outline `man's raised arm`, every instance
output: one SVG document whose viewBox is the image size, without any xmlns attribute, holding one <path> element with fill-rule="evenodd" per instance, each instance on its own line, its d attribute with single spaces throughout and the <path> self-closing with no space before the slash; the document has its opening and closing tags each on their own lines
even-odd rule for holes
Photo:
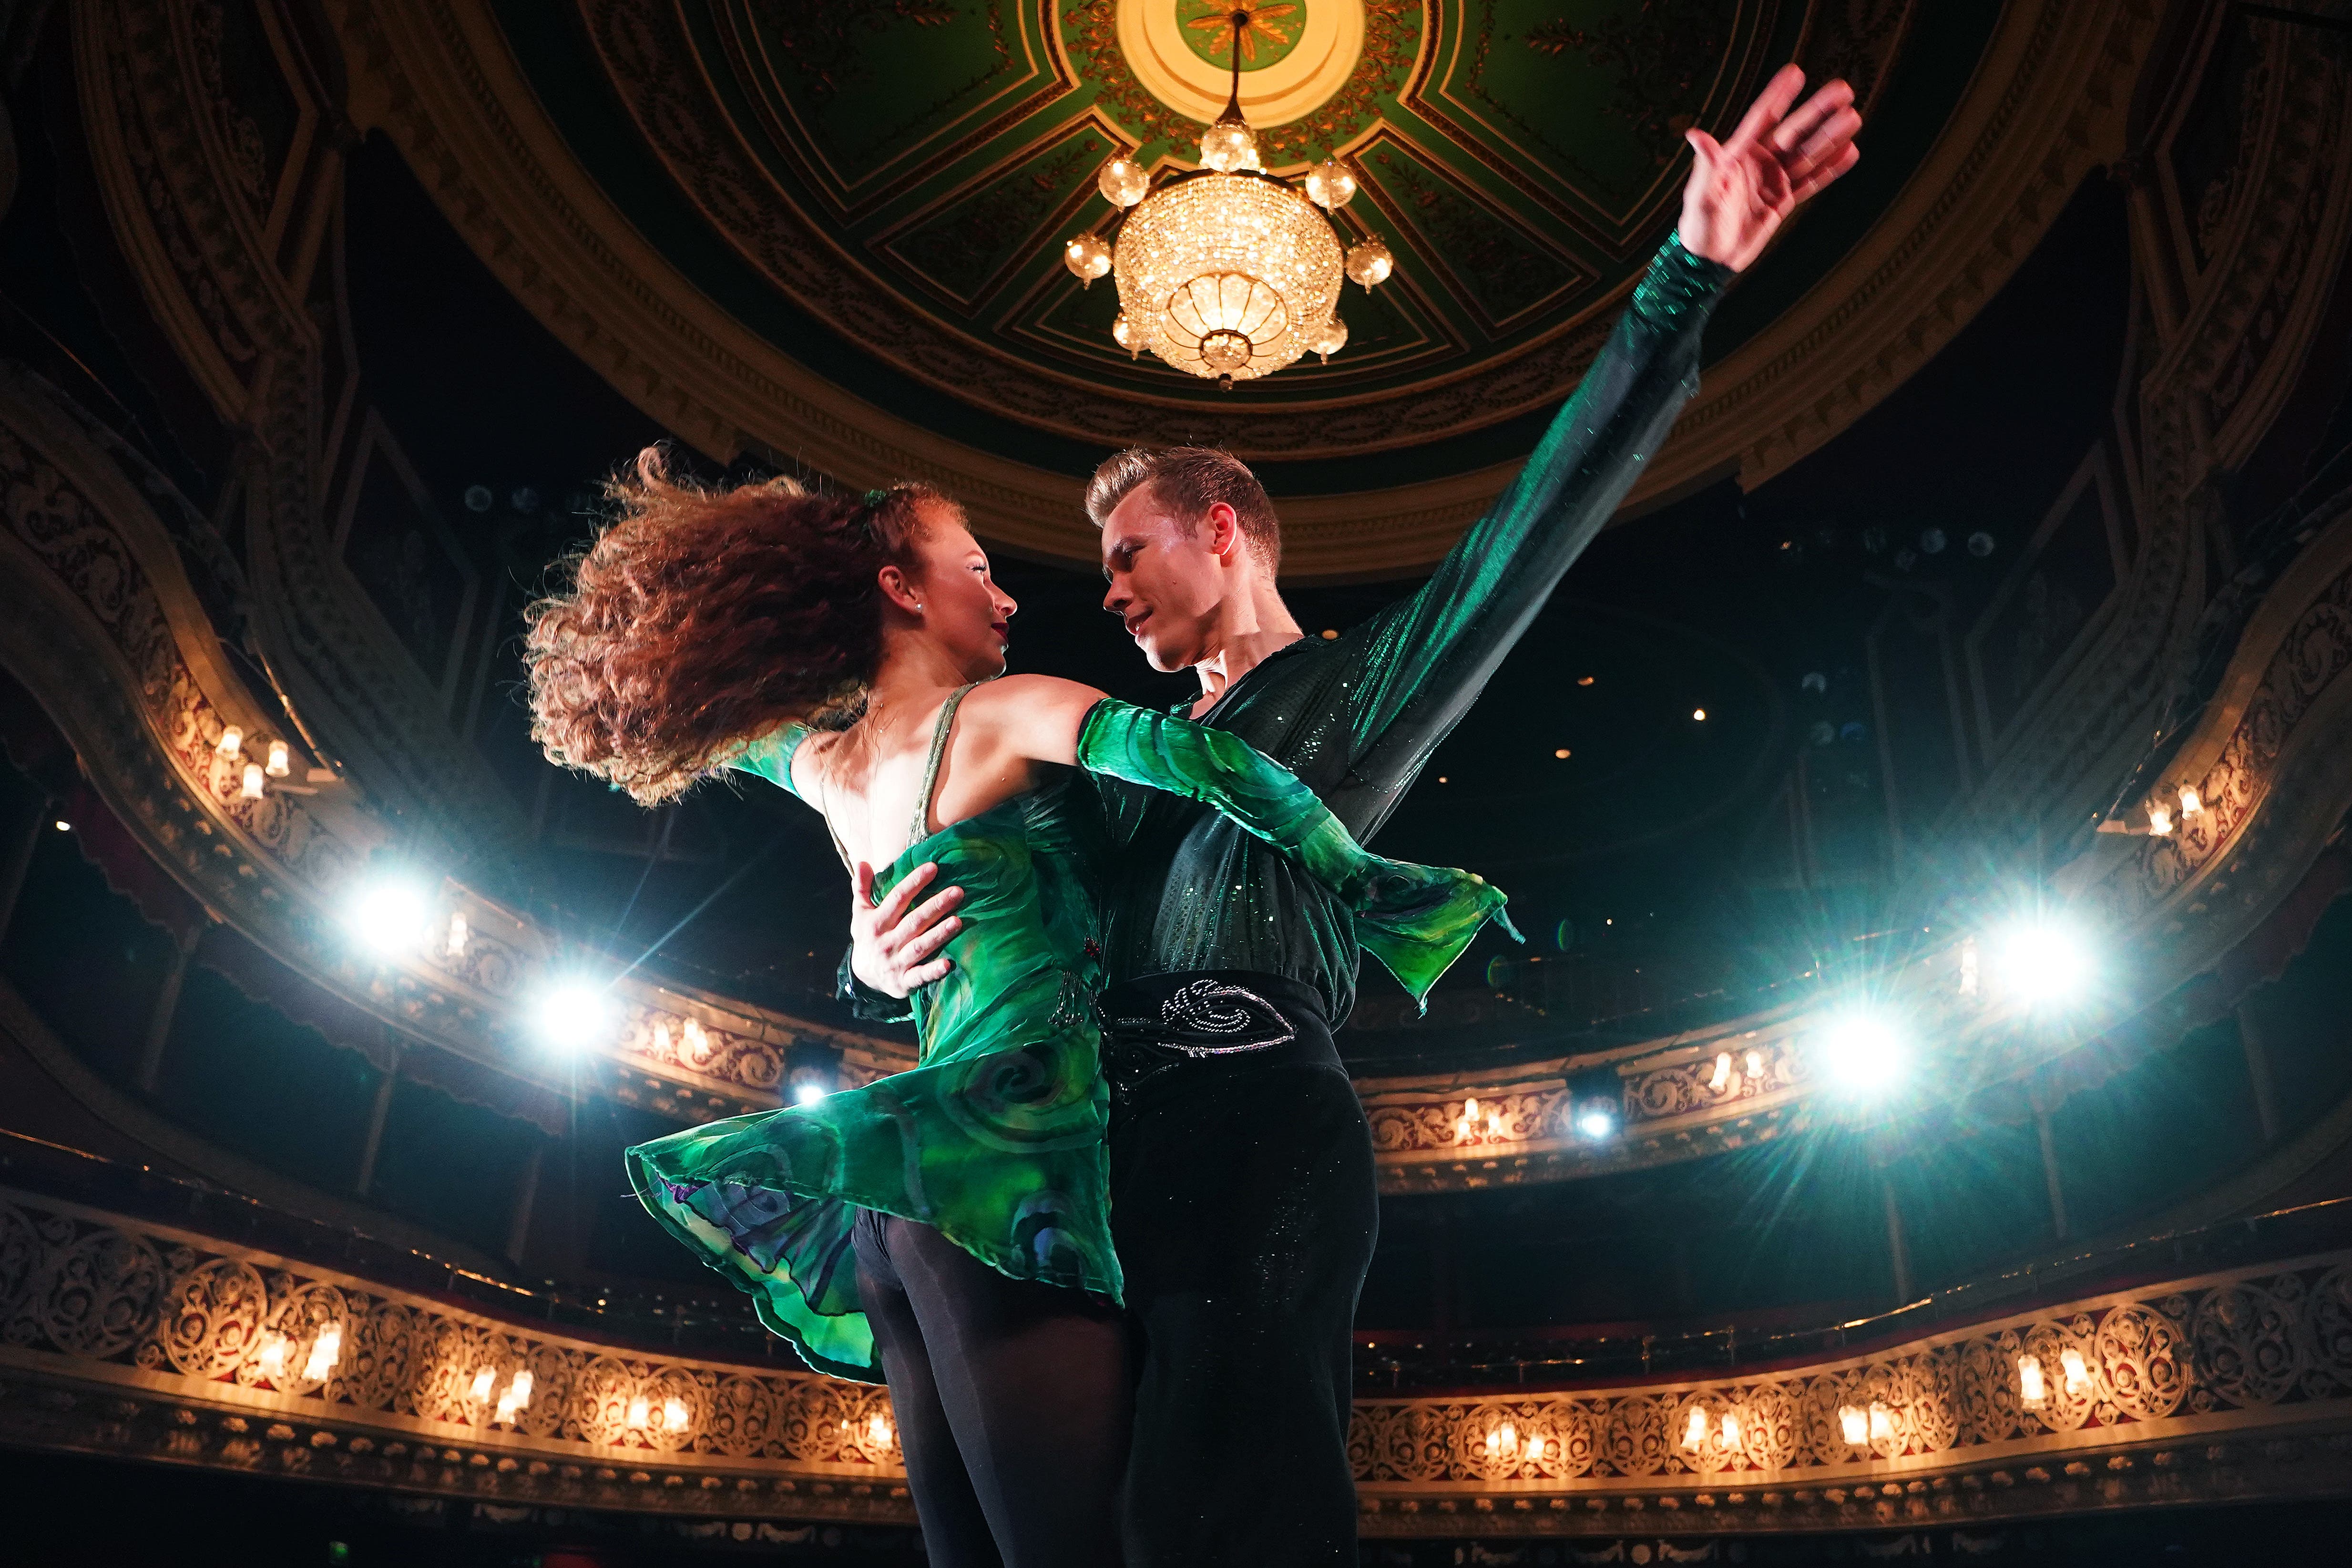
<svg viewBox="0 0 2352 1568">
<path fill-rule="evenodd" d="M 1797 205 L 1851 168 L 1860 156 L 1852 140 L 1860 124 L 1847 84 L 1833 80 L 1791 113 L 1804 74 L 1792 65 L 1779 72 L 1726 143 L 1696 130 L 1687 134 L 1696 156 L 1677 231 L 1654 260 L 1615 331 L 1517 477 L 1418 593 L 1376 617 L 1354 701 L 1353 763 L 1345 800 L 1331 804 L 1360 835 L 1375 829 L 1430 752 L 1457 722 L 1576 559 L 1614 512 L 1696 388 L 1701 328 L 1729 279 L 1754 260 Z"/>
</svg>

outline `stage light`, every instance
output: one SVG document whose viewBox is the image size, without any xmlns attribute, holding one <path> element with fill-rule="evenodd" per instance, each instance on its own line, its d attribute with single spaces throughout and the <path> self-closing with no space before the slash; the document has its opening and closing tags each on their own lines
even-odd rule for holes
<svg viewBox="0 0 2352 1568">
<path fill-rule="evenodd" d="M 331 1322 L 321 1331 L 313 1344 L 302 1373 L 304 1380 L 317 1382 L 325 1381 L 340 1360 L 342 1334 L 341 1323 Z"/>
<path fill-rule="evenodd" d="M 1907 1050 L 1903 1035 L 1886 1018 L 1873 1011 L 1855 1009 L 1834 1016 L 1823 1025 L 1816 1038 L 1825 1077 L 1852 1091 L 1866 1093 L 1885 1089 L 1901 1076 Z"/>
<path fill-rule="evenodd" d="M 1869 1422 L 1867 1414 L 1860 1407 L 1853 1405 L 1841 1405 L 1838 1414 L 1843 1438 L 1850 1446 L 1858 1447 L 1865 1445 L 1869 1439 Z"/>
<path fill-rule="evenodd" d="M 2090 982 L 2095 966 L 2079 932 L 2068 923 L 2052 921 L 2020 925 L 2010 929 L 2000 945 L 2001 959 L 2000 980 L 2005 990 L 2031 1006 L 2059 1005 L 2079 994 Z"/>
<path fill-rule="evenodd" d="M 2088 1394 L 2092 1387 L 2092 1378 L 2082 1352 L 2073 1347 L 2067 1347 L 2062 1351 L 2060 1357 L 2065 1390 L 2070 1395 L 2081 1396 Z"/>
<path fill-rule="evenodd" d="M 218 754 L 227 757 L 237 757 L 241 752 L 244 733 L 239 726 L 230 725 L 224 729 L 215 748 Z"/>
<path fill-rule="evenodd" d="M 1700 1447 L 1705 1441 L 1708 1424 L 1706 1411 L 1703 1406 L 1695 1405 L 1691 1408 L 1682 1445 L 1686 1450 L 1695 1450 Z"/>
<path fill-rule="evenodd" d="M 820 1085 L 811 1082 L 804 1082 L 796 1086 L 793 1092 L 795 1102 L 802 1107 L 813 1106 L 827 1098 L 827 1091 Z"/>
<path fill-rule="evenodd" d="M 351 906 L 345 923 L 361 942 L 376 952 L 388 955 L 410 950 L 421 944 L 429 935 L 430 912 L 428 893 L 421 881 L 399 873 L 383 873 L 370 881 Z"/>
<path fill-rule="evenodd" d="M 248 763 L 243 768 L 240 795 L 245 800 L 258 800 L 263 799 L 266 792 L 264 769 L 260 764 Z"/>
<path fill-rule="evenodd" d="M 268 775 L 273 777 L 287 777 L 290 773 L 289 750 L 289 743 L 281 740 L 272 740 L 268 745 L 265 771 Z"/>
<path fill-rule="evenodd" d="M 600 1042 L 610 1034 L 614 1010 L 605 986 L 583 976 L 574 976 L 553 981 L 539 996 L 536 1011 L 537 1032 L 548 1044 L 568 1048 L 580 1048 Z"/>
<path fill-rule="evenodd" d="M 2042 1364 L 2038 1356 L 2029 1353 L 2016 1357 L 2021 1405 L 2025 1409 L 2042 1409 L 2047 1403 L 2047 1389 Z"/>
</svg>

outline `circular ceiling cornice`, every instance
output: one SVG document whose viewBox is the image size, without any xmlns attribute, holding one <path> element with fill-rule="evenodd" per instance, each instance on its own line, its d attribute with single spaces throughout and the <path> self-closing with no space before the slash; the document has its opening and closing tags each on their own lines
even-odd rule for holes
<svg viewBox="0 0 2352 1568">
<path fill-rule="evenodd" d="M 1079 479 L 982 451 L 847 392 L 770 343 L 694 287 L 603 193 L 532 95 L 486 0 L 436 0 L 394 8 L 329 0 L 352 63 L 353 119 L 393 138 L 457 230 L 528 309 L 633 401 L 697 446 L 725 458 L 753 447 L 804 463 L 853 486 L 918 475 L 961 495 L 982 532 L 1010 549 L 1051 558 L 1092 559 L 1095 541 L 1078 509 Z M 2085 171 L 2117 155 L 2132 85 L 2156 21 L 2124 0 L 2016 0 L 2005 8 L 1974 78 L 1927 159 L 1865 236 L 1788 310 L 1709 370 L 1706 386 L 1633 494 L 1636 506 L 1728 475 L 1758 484 L 1842 431 L 1947 342 L 2024 258 Z M 1436 559 L 1517 470 L 1512 462 L 1406 486 L 1282 501 L 1289 563 L 1300 581 L 1402 575 Z M 1513 363 L 1537 403 L 1553 398 L 1598 344 L 1598 321 L 1534 353 Z"/>
</svg>

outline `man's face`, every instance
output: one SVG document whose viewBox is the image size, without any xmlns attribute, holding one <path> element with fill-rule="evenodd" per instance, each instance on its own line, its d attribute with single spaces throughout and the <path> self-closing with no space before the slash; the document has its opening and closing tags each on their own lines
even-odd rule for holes
<svg viewBox="0 0 2352 1568">
<path fill-rule="evenodd" d="M 1217 609 L 1232 580 L 1218 545 L 1229 552 L 1240 548 L 1230 508 L 1219 503 L 1206 518 L 1192 523 L 1167 513 L 1150 483 L 1131 489 L 1105 521 L 1100 538 L 1108 589 L 1103 606 L 1117 616 L 1156 670 L 1173 673 L 1210 658 Z"/>
</svg>

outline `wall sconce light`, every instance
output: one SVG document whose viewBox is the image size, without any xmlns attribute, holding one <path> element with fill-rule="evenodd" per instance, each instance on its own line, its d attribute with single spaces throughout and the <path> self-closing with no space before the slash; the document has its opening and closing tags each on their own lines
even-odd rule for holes
<svg viewBox="0 0 2352 1568">
<path fill-rule="evenodd" d="M 1727 1410 L 1721 1417 L 1720 1435 L 1723 1447 L 1727 1450 L 1737 1450 L 1740 1446 L 1742 1432 L 1740 1424 L 1736 1413 Z"/>
<path fill-rule="evenodd" d="M 226 757 L 236 757 L 240 754 L 243 742 L 243 731 L 239 726 L 231 725 L 225 727 L 215 747 L 217 753 Z"/>
<path fill-rule="evenodd" d="M 2078 1397 L 2088 1394 L 2092 1388 L 2093 1381 L 2081 1350 L 2068 1346 L 2060 1352 L 2065 1393 Z"/>
<path fill-rule="evenodd" d="M 1862 1407 L 1848 1405 L 1839 1406 L 1838 1414 L 1843 1437 L 1848 1446 L 1860 1447 L 1869 1441 L 1870 1425 L 1867 1413 Z"/>
<path fill-rule="evenodd" d="M 2179 788 L 2179 796 L 2182 818 L 2191 817 L 2202 814 L 2204 807 L 2200 793 L 2194 786 L 2183 784 Z"/>
<path fill-rule="evenodd" d="M 1707 1413 L 1703 1405 L 1694 1405 L 1690 1411 L 1682 1446 L 1685 1450 L 1697 1450 L 1705 1441 L 1708 1426 Z"/>
<path fill-rule="evenodd" d="M 340 1361 L 343 1330 L 339 1322 L 329 1322 L 313 1343 L 301 1375 L 306 1381 L 323 1382 Z"/>
<path fill-rule="evenodd" d="M 2042 1409 L 2047 1404 L 2047 1387 L 2039 1356 L 2028 1353 L 2019 1355 L 2016 1360 L 2021 1405 L 2025 1409 Z"/>
<path fill-rule="evenodd" d="M 684 1431 L 689 1424 L 690 1418 L 687 1406 L 681 1400 L 673 1396 L 665 1401 L 662 1410 L 662 1425 L 665 1429 L 675 1431 Z"/>
<path fill-rule="evenodd" d="M 1751 1048 L 1746 1053 L 1745 1067 L 1747 1077 L 1760 1081 L 1765 1076 L 1764 1054 L 1759 1049 Z"/>
<path fill-rule="evenodd" d="M 273 740 L 268 742 L 265 771 L 268 776 L 284 778 L 290 773 L 289 751 L 288 742 L 282 740 Z"/>
<path fill-rule="evenodd" d="M 867 1436 L 869 1447 L 887 1449 L 894 1445 L 895 1436 L 889 1419 L 877 1412 L 871 1417 Z"/>
<path fill-rule="evenodd" d="M 639 1395 L 632 1398 L 626 1408 L 625 1423 L 628 1427 L 640 1430 L 657 1429 L 652 1424 L 649 1402 L 645 1396 Z"/>
<path fill-rule="evenodd" d="M 1727 1052 L 1719 1053 L 1716 1059 L 1711 1076 L 1708 1080 L 1708 1087 L 1711 1091 L 1719 1094 L 1725 1091 L 1731 1077 L 1733 1062 L 1732 1053 Z"/>
<path fill-rule="evenodd" d="M 485 1366 L 478 1370 L 471 1383 L 469 1396 L 470 1402 L 478 1405 L 488 1400 L 495 1384 L 495 1371 L 492 1367 Z"/>
<path fill-rule="evenodd" d="M 284 1335 L 274 1331 L 268 1331 L 263 1337 L 257 1362 L 263 1374 L 274 1384 L 282 1383 L 286 1378 L 286 1356 L 289 1343 Z"/>
<path fill-rule="evenodd" d="M 1868 1409 L 1868 1432 L 1873 1442 L 1893 1438 L 1892 1411 L 1883 1402 L 1874 1401 Z"/>
<path fill-rule="evenodd" d="M 2148 830 L 2152 837 L 2168 837 L 2175 828 L 2170 808 L 2163 803 L 2152 802 L 2147 805 Z"/>
<path fill-rule="evenodd" d="M 265 794 L 264 769 L 260 764 L 248 763 L 243 768 L 240 795 L 245 800 L 261 800 Z"/>
</svg>

